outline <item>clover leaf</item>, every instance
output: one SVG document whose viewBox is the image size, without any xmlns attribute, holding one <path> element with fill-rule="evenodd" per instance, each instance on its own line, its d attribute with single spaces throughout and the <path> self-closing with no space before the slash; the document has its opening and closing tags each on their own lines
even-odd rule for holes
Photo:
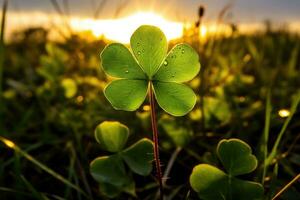
<svg viewBox="0 0 300 200">
<path fill-rule="evenodd" d="M 238 139 L 230 139 L 228 140 L 221 140 L 218 145 L 217 150 L 217 154 L 223 165 L 227 173 L 226 173 L 214 166 L 207 164 L 200 164 L 195 166 L 190 177 L 190 183 L 192 187 L 198 194 L 201 199 L 206 200 L 230 200 L 237 199 L 250 200 L 261 199 L 263 192 L 263 188 L 261 184 L 255 182 L 249 181 L 241 180 L 235 177 L 235 176 L 249 173 L 255 170 L 257 166 L 257 162 L 256 157 L 252 154 L 250 146 L 244 142 Z"/>
<path fill-rule="evenodd" d="M 124 125 L 118 122 L 111 122 L 105 121 L 98 125 L 95 131 L 95 138 L 104 150 L 114 153 L 114 154 L 106 156 L 101 156 L 93 160 L 90 165 L 90 172 L 92 176 L 99 184 L 100 190 L 108 197 L 113 198 L 123 191 L 133 195 L 135 194 L 134 181 L 128 169 L 137 174 L 145 176 L 150 174 L 152 170 L 153 150 L 153 144 L 151 140 L 145 138 L 140 140 L 127 148 L 124 149 L 126 143 L 129 135 L 129 129 Z M 127 168 L 125 164 L 129 167 Z"/>
<path fill-rule="evenodd" d="M 96 181 L 100 182 L 109 183 L 115 186 L 122 186 L 127 183 L 129 179 L 127 176 L 124 164 L 121 158 L 117 155 L 113 155 L 109 156 L 105 156 L 99 157 L 95 159 L 92 161 L 90 166 L 91 174 Z"/>
<path fill-rule="evenodd" d="M 124 160 L 133 172 L 137 173 L 137 174 L 145 176 L 149 174 L 152 170 L 152 167 L 153 153 L 149 151 L 153 148 L 153 144 L 147 139 L 142 139 L 137 142 L 128 148 L 124 150 L 122 156 Z"/>
<path fill-rule="evenodd" d="M 251 147 L 246 143 L 240 140 L 236 139 L 231 139 L 229 140 L 221 140 L 218 145 L 217 148 L 217 152 L 218 156 L 229 175 L 234 176 L 245 174 L 249 173 L 255 170 L 257 166 L 257 159 L 252 153 Z"/>
<path fill-rule="evenodd" d="M 113 122 L 105 121 L 97 126 L 95 132 L 95 138 L 98 143 L 102 146 L 102 148 L 110 152 L 118 152 L 123 149 L 123 148 L 127 141 L 129 135 L 129 131 L 127 127 L 118 122 Z"/>
<path fill-rule="evenodd" d="M 108 84 L 104 91 L 106 97 L 115 109 L 119 110 L 132 111 L 140 107 L 144 101 L 149 87 L 153 88 L 156 99 L 160 107 L 168 113 L 175 116 L 182 116 L 188 113 L 194 106 L 196 102 L 196 96 L 192 89 L 181 83 L 191 80 L 196 76 L 200 69 L 198 54 L 193 48 L 186 44 L 177 44 L 167 55 L 168 46 L 166 37 L 160 29 L 156 27 L 147 25 L 143 25 L 136 30 L 131 37 L 130 41 L 131 51 L 124 45 L 117 43 L 110 44 L 102 51 L 101 56 L 102 67 L 107 74 L 118 79 Z"/>
</svg>

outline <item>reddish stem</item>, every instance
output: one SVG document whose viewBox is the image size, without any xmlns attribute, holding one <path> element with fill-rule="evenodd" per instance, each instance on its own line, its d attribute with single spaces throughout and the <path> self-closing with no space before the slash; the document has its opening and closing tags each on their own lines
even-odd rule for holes
<svg viewBox="0 0 300 200">
<path fill-rule="evenodd" d="M 163 188 L 162 177 L 162 173 L 159 156 L 158 136 L 158 132 L 157 127 L 155 109 L 155 99 L 153 93 L 152 82 L 150 82 L 149 93 L 149 97 L 151 112 L 151 121 L 153 134 L 154 150 L 154 158 L 156 166 L 157 179 L 159 183 L 160 196 L 160 200 L 163 200 Z"/>
</svg>

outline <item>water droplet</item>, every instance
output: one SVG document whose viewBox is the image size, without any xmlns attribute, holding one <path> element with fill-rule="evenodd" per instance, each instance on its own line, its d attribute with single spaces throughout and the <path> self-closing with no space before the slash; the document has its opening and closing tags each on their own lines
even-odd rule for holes
<svg viewBox="0 0 300 200">
<path fill-rule="evenodd" d="M 128 69 L 127 71 L 126 69 L 125 73 L 129 73 Z"/>
<path fill-rule="evenodd" d="M 168 62 L 166 61 L 164 61 L 164 66 L 167 66 L 168 64 Z"/>
<path fill-rule="evenodd" d="M 172 75 L 172 78 L 176 77 L 174 76 L 176 75 Z"/>
<path fill-rule="evenodd" d="M 181 47 L 178 48 L 181 49 Z"/>
<path fill-rule="evenodd" d="M 139 44 L 141 43 L 137 43 L 137 46 L 141 45 Z"/>
<path fill-rule="evenodd" d="M 184 48 L 183 50 L 182 48 L 182 54 L 186 53 L 185 52 Z"/>
<path fill-rule="evenodd" d="M 145 52 L 145 49 L 142 49 L 142 52 Z"/>
<path fill-rule="evenodd" d="M 138 55 L 142 54 L 140 53 L 142 52 L 138 51 Z"/>
</svg>

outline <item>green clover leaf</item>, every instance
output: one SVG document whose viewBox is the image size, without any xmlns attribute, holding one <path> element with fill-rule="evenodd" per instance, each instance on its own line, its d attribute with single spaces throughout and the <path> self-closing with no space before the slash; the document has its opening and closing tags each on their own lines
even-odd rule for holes
<svg viewBox="0 0 300 200">
<path fill-rule="evenodd" d="M 124 147 L 127 141 L 129 134 L 129 129 L 124 125 L 118 122 L 114 122 L 106 121 L 97 126 L 95 132 L 95 138 L 97 142 L 101 145 L 103 149 L 113 153 L 121 151 Z"/>
<path fill-rule="evenodd" d="M 107 74 L 118 79 L 113 81 L 107 85 L 104 91 L 105 96 L 115 109 L 119 110 L 132 111 L 140 107 L 147 95 L 148 88 L 152 87 L 154 91 L 155 97 L 160 107 L 168 113 L 175 116 L 183 116 L 192 110 L 196 102 L 196 96 L 191 88 L 181 83 L 191 80 L 196 76 L 200 69 L 198 54 L 193 48 L 186 44 L 177 44 L 167 55 L 168 46 L 166 37 L 160 29 L 156 27 L 147 25 L 142 25 L 131 35 L 130 44 L 132 52 L 122 44 L 114 43 L 109 45 L 102 51 L 101 56 L 102 67 Z"/>
<path fill-rule="evenodd" d="M 231 139 L 229 140 L 221 140 L 218 145 L 217 148 L 217 154 L 228 174 L 232 176 L 236 176 L 249 173 L 255 170 L 257 166 L 257 159 L 252 153 L 251 147 L 246 143 L 240 140 L 236 139 Z"/>
<path fill-rule="evenodd" d="M 132 171 L 140 175 L 145 176 L 150 174 L 152 170 L 152 165 L 153 155 L 151 151 L 152 149 L 153 151 L 153 143 L 147 139 L 146 140 L 145 138 L 140 140 L 128 148 L 123 151 L 122 157 Z"/>
<path fill-rule="evenodd" d="M 109 183 L 119 187 L 122 186 L 127 183 L 129 179 L 126 172 L 124 164 L 120 156 L 116 155 L 112 155 L 108 156 L 105 156 L 99 157 L 95 159 L 91 162 L 90 167 L 91 174 L 96 181 L 101 182 Z"/>
<path fill-rule="evenodd" d="M 223 165 L 227 173 L 211 165 L 207 164 L 200 164 L 195 166 L 190 177 L 190 183 L 192 187 L 198 194 L 201 199 L 206 200 L 230 200 L 235 199 L 252 200 L 261 199 L 264 191 L 262 185 L 255 182 L 242 180 L 236 177 L 236 176 L 249 173 L 255 170 L 257 166 L 257 162 L 256 158 L 252 153 L 250 146 L 246 143 L 238 139 L 231 139 L 227 140 L 221 140 L 218 145 L 217 150 L 217 154 Z"/>
<path fill-rule="evenodd" d="M 90 164 L 90 172 L 93 178 L 99 183 L 101 192 L 107 196 L 112 198 L 122 192 L 126 192 L 134 196 L 135 196 L 135 184 L 130 172 L 126 169 L 129 169 L 133 172 L 140 175 L 145 176 L 149 175 L 152 171 L 153 151 L 153 142 L 146 138 L 141 139 L 127 148 L 125 148 L 129 134 L 129 130 L 127 126 L 115 121 L 104 121 L 96 127 L 95 136 L 96 141 L 100 144 L 103 149 L 112 153 L 112 155 L 96 157 Z"/>
</svg>

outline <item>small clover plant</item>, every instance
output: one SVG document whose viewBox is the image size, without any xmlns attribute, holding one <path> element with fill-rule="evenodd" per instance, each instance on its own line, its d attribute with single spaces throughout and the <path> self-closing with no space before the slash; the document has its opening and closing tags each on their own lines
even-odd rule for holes
<svg viewBox="0 0 300 200">
<path fill-rule="evenodd" d="M 261 199 L 264 192 L 262 185 L 258 183 L 249 181 L 242 180 L 236 177 L 237 176 L 249 173 L 255 170 L 257 166 L 257 159 L 252 153 L 250 146 L 244 142 L 238 139 L 230 139 L 228 140 L 221 140 L 217 147 L 217 154 L 226 172 L 223 171 L 211 165 L 207 164 L 200 164 L 195 166 L 190 177 L 190 183 L 192 187 L 198 194 L 201 199 L 206 200 L 250 200 Z"/>
<path fill-rule="evenodd" d="M 110 122 L 106 121 L 98 125 L 95 131 L 95 136 L 96 140 L 101 146 L 103 150 L 113 153 L 112 155 L 99 157 L 93 160 L 90 165 L 90 172 L 92 176 L 99 184 L 100 190 L 107 196 L 112 198 L 117 196 L 122 192 L 126 192 L 135 195 L 135 185 L 131 173 L 127 169 L 126 164 L 131 171 L 142 176 L 146 176 L 150 174 L 152 170 L 153 150 L 153 144 L 151 140 L 145 138 L 140 140 L 126 149 L 124 149 L 126 143 L 129 135 L 129 129 L 124 125 L 118 122 Z"/>
<path fill-rule="evenodd" d="M 130 41 L 131 51 L 122 44 L 116 43 L 110 44 L 105 48 L 101 54 L 101 59 L 103 68 L 106 73 L 111 76 L 119 79 L 113 81 L 105 88 L 104 93 L 106 97 L 115 109 L 129 111 L 133 111 L 140 107 L 147 95 L 148 87 L 153 88 L 156 99 L 160 107 L 168 113 L 175 116 L 182 116 L 188 113 L 194 106 L 196 102 L 196 96 L 192 89 L 181 83 L 191 80 L 196 76 L 200 69 L 198 54 L 193 48 L 186 44 L 177 44 L 167 55 L 168 46 L 166 37 L 160 29 L 156 27 L 147 25 L 143 25 L 136 30 L 131 37 Z"/>
</svg>

